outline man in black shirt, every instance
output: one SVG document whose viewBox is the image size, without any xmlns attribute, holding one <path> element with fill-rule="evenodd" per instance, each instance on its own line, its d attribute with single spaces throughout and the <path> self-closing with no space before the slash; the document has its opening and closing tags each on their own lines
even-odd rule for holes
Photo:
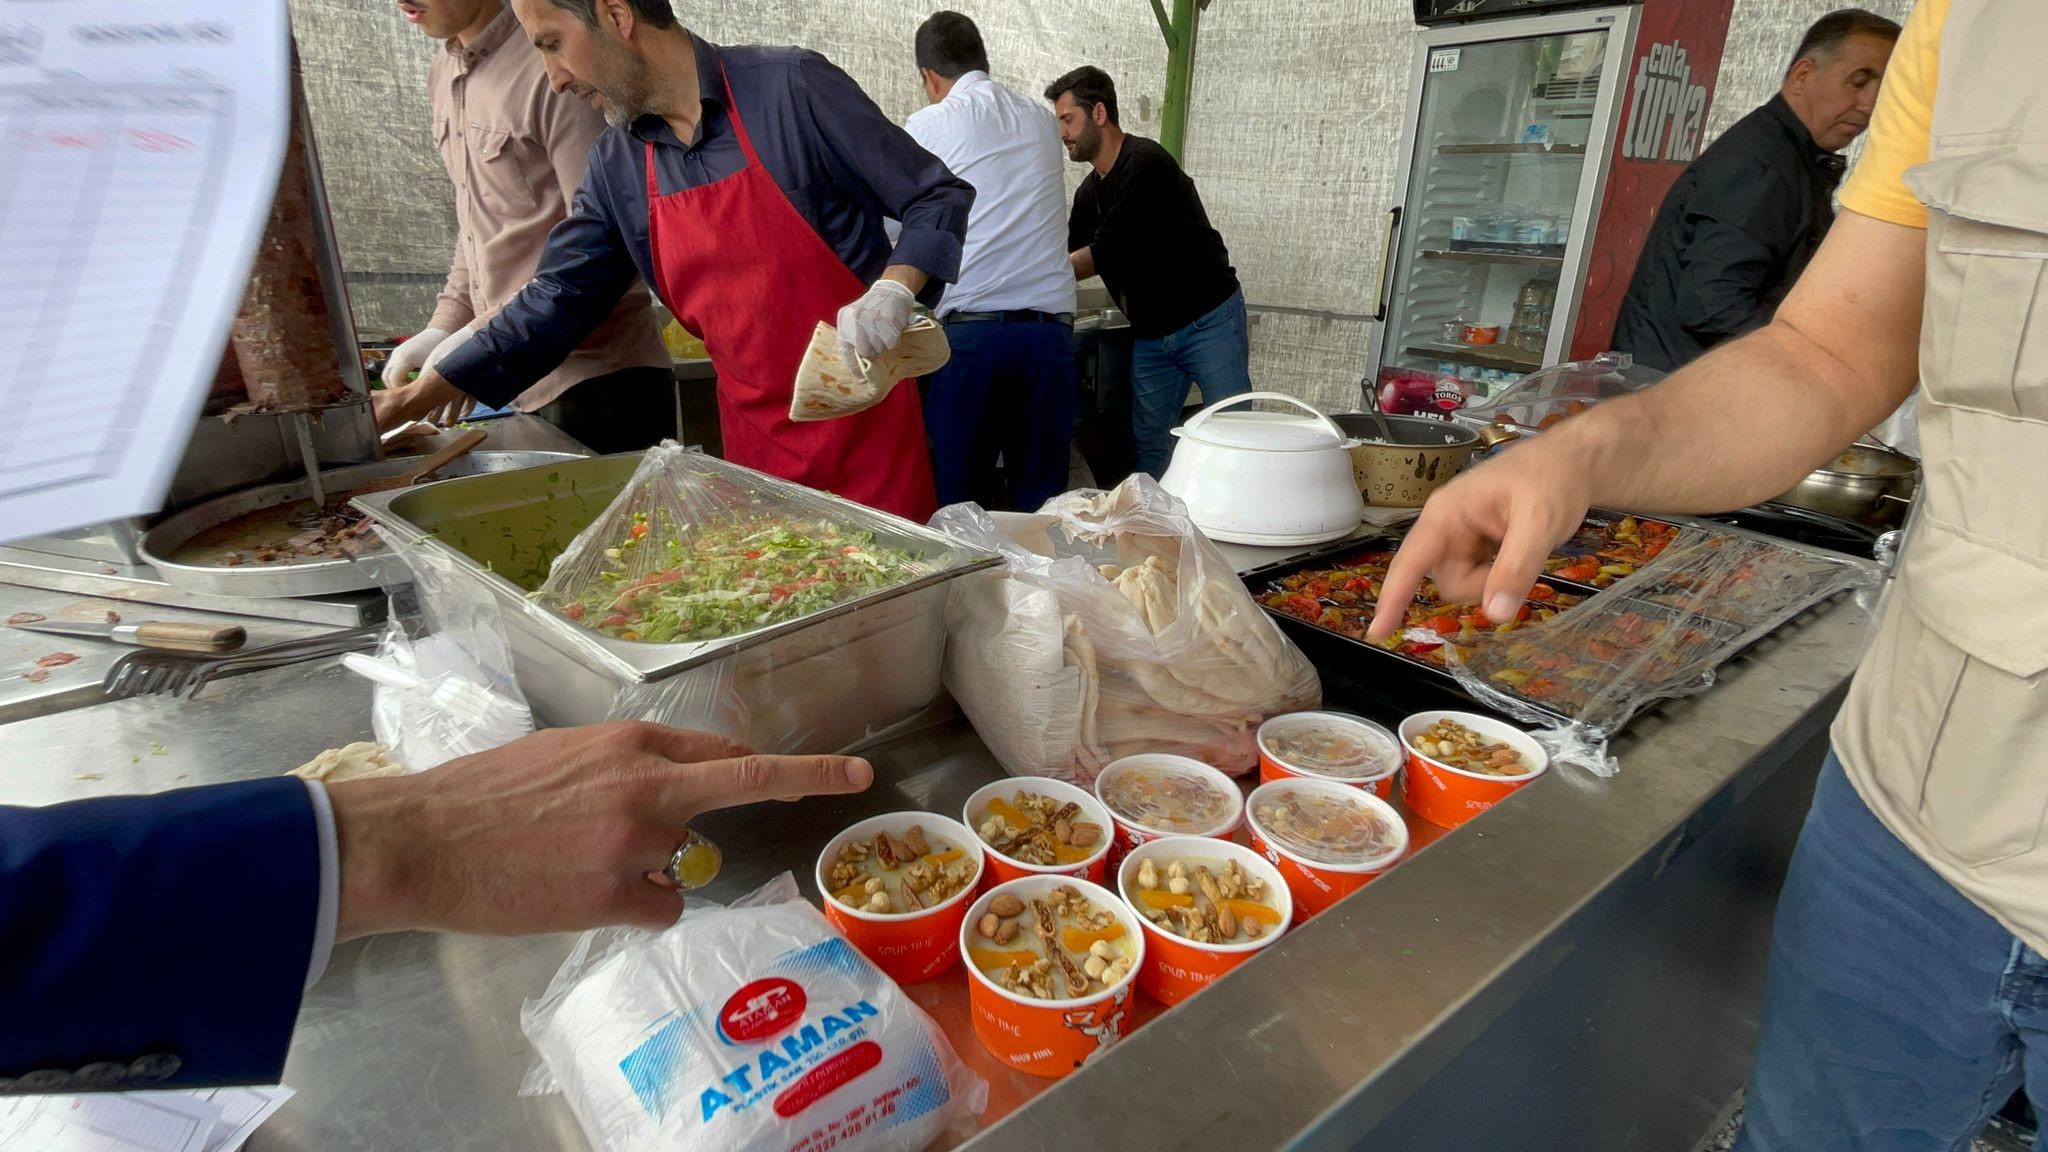
<svg viewBox="0 0 2048 1152">
<path fill-rule="evenodd" d="M 1818 247 L 1834 218 L 1832 197 L 1846 166 L 1839 153 L 1865 130 L 1900 26 L 1872 13 L 1852 8 L 1825 16 L 1806 33 L 1777 96 L 1736 123 L 1690 165 L 1666 197 L 1647 239 L 1617 320 L 1613 345 L 1649 366 L 1670 372 L 1715 346 L 1767 323 Z"/>
<path fill-rule="evenodd" d="M 1193 182 L 1159 143 L 1120 130 L 1114 81 L 1099 68 L 1083 67 L 1060 78 L 1047 88 L 1071 159 L 1094 167 L 1077 190 L 1069 222 L 1070 257 L 1078 280 L 1099 274 L 1131 324 L 1135 339 L 1132 364 L 1133 424 L 1137 468 L 1157 477 L 1163 474 L 1170 456 L 1170 430 L 1178 419 L 1192 381 L 1200 386 L 1203 402 L 1212 403 L 1250 390 L 1247 318 L 1241 289 L 1222 237 L 1210 223 Z"/>
</svg>

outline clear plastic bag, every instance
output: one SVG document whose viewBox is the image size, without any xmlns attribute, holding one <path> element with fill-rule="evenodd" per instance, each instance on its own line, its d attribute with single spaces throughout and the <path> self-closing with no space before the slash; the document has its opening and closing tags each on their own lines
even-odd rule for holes
<svg viewBox="0 0 2048 1152">
<path fill-rule="evenodd" d="M 534 599 L 590 630 L 620 639 L 652 643 L 681 643 L 724 639 L 812 615 L 857 598 L 942 571 L 944 563 L 883 542 L 869 529 L 850 525 L 846 503 L 785 484 L 772 489 L 748 483 L 747 474 L 669 442 L 648 451 L 621 494 L 558 555 Z"/>
<path fill-rule="evenodd" d="M 1875 566 L 1848 557 L 1791 548 L 1766 539 L 1685 526 L 1665 549 L 1633 574 L 1548 622 L 1447 646 L 1447 666 L 1466 691 L 1495 710 L 1549 730 L 1538 734 L 1557 760 L 1576 763 L 1600 775 L 1611 775 L 1618 767 L 1607 754 L 1607 741 L 1634 715 L 1655 701 L 1691 695 L 1712 686 L 1714 669 L 1808 607 L 1875 579 Z"/>
<path fill-rule="evenodd" d="M 938 1026 L 799 895 L 794 878 L 786 873 L 728 908 L 692 900 L 676 925 L 658 934 L 616 928 L 584 934 L 543 995 L 523 1005 L 520 1025 L 545 1064 L 529 1074 L 521 1094 L 563 1093 L 598 1152 L 873 1152 L 922 1149 L 953 1127 L 966 1127 L 986 1106 L 987 1085 L 962 1064 Z"/>
<path fill-rule="evenodd" d="M 1191 523 L 1183 504 L 1141 474 L 1109 492 L 1082 490 L 1053 499 L 1038 515 L 992 517 L 974 504 L 941 509 L 932 524 L 957 540 L 1001 554 L 1006 567 L 956 581 L 947 606 L 946 686 L 1005 769 L 1016 775 L 1045 775 L 1087 786 L 1108 762 L 1135 752 L 1173 752 L 1198 758 L 1234 774 L 1256 766 L 1256 728 L 1270 715 L 1318 706 L 1322 696 L 1316 670 L 1255 604 L 1229 562 Z"/>
<path fill-rule="evenodd" d="M 375 661 L 352 657 L 360 664 L 381 669 L 373 696 L 372 721 L 377 740 L 413 771 L 430 769 L 453 758 L 488 751 L 532 732 L 533 716 L 513 674 L 513 659 L 498 605 L 487 590 L 462 576 L 451 557 L 431 547 L 408 545 L 394 533 L 378 532 L 382 550 L 361 558 L 390 597 L 390 623 Z"/>
</svg>

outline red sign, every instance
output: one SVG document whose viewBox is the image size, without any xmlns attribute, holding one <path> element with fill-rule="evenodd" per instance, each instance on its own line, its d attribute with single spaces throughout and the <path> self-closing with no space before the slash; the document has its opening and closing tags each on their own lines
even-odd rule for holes
<svg viewBox="0 0 2048 1152">
<path fill-rule="evenodd" d="M 1646 237 L 1665 196 L 1700 149 L 1724 50 L 1733 0 L 1646 0 L 1625 79 L 1608 182 L 1591 248 L 1585 291 L 1569 354 L 1576 361 L 1610 350 L 1614 325 Z"/>
<path fill-rule="evenodd" d="M 729 1044 L 744 1044 L 758 1042 L 791 1027 L 801 1019 L 807 1005 L 807 998 L 801 986 L 788 979 L 776 977 L 759 980 L 742 987 L 727 1001 L 719 1015 L 719 1031 Z"/>
</svg>

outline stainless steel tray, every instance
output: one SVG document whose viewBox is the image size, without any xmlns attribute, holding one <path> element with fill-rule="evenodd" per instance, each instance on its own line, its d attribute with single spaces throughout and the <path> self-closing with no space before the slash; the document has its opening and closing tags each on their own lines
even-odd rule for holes
<svg viewBox="0 0 2048 1152">
<path fill-rule="evenodd" d="M 367 495 L 354 501 L 389 535 L 446 561 L 453 578 L 496 601 L 511 644 L 516 677 L 538 716 L 553 724 L 581 724 L 623 715 L 708 728 L 774 752 L 843 747 L 928 705 L 937 694 L 944 638 L 945 582 L 1000 562 L 921 525 L 844 501 L 834 515 L 841 523 L 873 532 L 881 543 L 926 557 L 938 565 L 931 574 L 799 619 L 718 640 L 664 644 L 620 640 L 587 630 L 531 598 L 556 558 L 623 491 L 640 461 L 636 453 L 450 481 L 419 489 Z M 708 466 L 731 472 L 759 491 L 815 500 L 817 492 L 706 457 Z"/>
<path fill-rule="evenodd" d="M 145 533 L 138 547 L 142 559 L 169 585 L 187 591 L 213 595 L 268 599 L 313 596 L 375 588 L 378 583 L 372 570 L 345 556 L 292 563 L 228 567 L 179 563 L 170 559 L 189 541 L 210 528 L 256 511 L 311 499 L 309 481 L 302 479 L 250 488 L 177 512 Z M 478 451 L 451 463 L 442 472 L 448 478 L 508 471 L 582 458 L 568 453 L 520 451 Z M 329 493 L 344 492 L 379 479 L 400 475 L 420 462 L 413 458 L 401 458 L 323 471 L 322 486 Z M 443 481 L 435 481 L 412 489 L 418 492 Z"/>
</svg>

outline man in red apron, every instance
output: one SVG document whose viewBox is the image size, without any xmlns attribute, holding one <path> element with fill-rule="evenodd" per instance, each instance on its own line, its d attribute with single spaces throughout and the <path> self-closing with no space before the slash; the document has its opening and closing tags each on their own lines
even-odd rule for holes
<svg viewBox="0 0 2048 1152">
<path fill-rule="evenodd" d="M 378 423 L 388 428 L 466 393 L 487 404 L 510 398 L 558 364 L 598 323 L 636 276 L 649 282 L 685 328 L 704 341 L 715 366 L 727 459 L 921 521 L 936 504 L 916 389 L 898 388 L 883 404 L 848 418 L 800 425 L 786 419 L 795 372 L 818 321 L 835 322 L 845 355 L 871 358 L 897 344 L 919 298 L 930 304 L 956 275 L 973 191 L 886 117 L 847 75 L 815 53 L 787 48 L 719 48 L 681 28 L 664 0 L 514 0 L 513 8 L 558 89 L 592 100 L 613 126 L 597 142 L 570 217 L 553 231 L 534 280 L 464 347 L 411 385 L 377 395 Z M 900 220 L 902 235 L 892 247 L 883 220 Z"/>
</svg>

